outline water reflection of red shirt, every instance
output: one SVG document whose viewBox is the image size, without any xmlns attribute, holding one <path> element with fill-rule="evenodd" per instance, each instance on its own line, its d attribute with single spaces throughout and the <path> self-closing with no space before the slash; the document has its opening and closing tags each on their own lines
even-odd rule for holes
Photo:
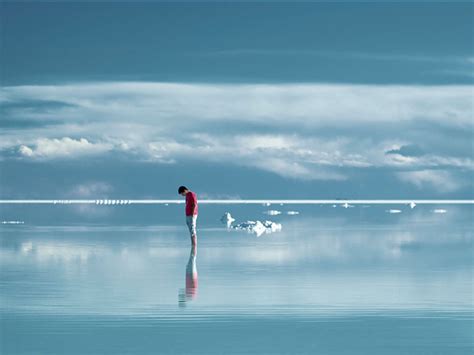
<svg viewBox="0 0 474 355">
<path fill-rule="evenodd" d="M 193 272 L 191 273 L 186 273 L 186 295 L 191 298 L 195 298 L 195 297 L 197 293 L 198 284 L 198 280 L 197 273 Z"/>
<path fill-rule="evenodd" d="M 197 197 L 195 193 L 191 191 L 189 191 L 186 195 L 185 202 L 186 200 L 186 205 L 185 210 L 186 216 L 197 215 L 198 213 L 198 208 Z"/>
</svg>

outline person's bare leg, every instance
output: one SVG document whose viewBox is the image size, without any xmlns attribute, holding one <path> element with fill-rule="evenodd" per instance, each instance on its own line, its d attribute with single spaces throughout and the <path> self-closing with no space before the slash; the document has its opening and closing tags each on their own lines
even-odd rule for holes
<svg viewBox="0 0 474 355">
<path fill-rule="evenodd" d="M 192 246 L 197 246 L 197 237 L 196 228 L 197 220 L 197 216 L 193 216 L 192 219 L 191 226 L 192 224 L 191 231 L 191 236 Z"/>
</svg>

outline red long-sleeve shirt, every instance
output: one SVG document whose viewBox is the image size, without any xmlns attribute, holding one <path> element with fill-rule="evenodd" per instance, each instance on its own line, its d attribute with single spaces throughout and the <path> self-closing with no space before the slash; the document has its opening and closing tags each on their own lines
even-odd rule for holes
<svg viewBox="0 0 474 355">
<path fill-rule="evenodd" d="M 198 213 L 198 206 L 197 197 L 195 193 L 191 191 L 189 191 L 186 195 L 185 202 L 186 200 L 186 205 L 185 210 L 186 216 L 197 215 Z"/>
</svg>

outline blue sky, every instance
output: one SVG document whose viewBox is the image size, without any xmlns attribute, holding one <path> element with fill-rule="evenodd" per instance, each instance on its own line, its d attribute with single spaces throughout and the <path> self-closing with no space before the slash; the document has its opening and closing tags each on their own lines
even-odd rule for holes
<svg viewBox="0 0 474 355">
<path fill-rule="evenodd" d="M 203 198 L 473 198 L 473 102 L 474 54 L 472 29 L 473 3 L 179 3 L 1 3 L 0 177 L 2 198 L 79 198 L 84 197 L 163 198 L 176 197 L 176 186 L 186 183 Z"/>
</svg>

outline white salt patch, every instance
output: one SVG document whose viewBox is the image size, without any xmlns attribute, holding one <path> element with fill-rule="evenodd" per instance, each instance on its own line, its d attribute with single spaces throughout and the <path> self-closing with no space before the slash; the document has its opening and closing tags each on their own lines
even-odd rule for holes
<svg viewBox="0 0 474 355">
<path fill-rule="evenodd" d="M 264 214 L 271 215 L 278 215 L 282 213 L 281 211 L 275 210 L 270 210 L 263 212 Z"/>
<path fill-rule="evenodd" d="M 3 222 L 2 220 L 2 224 L 24 224 L 24 221 L 20 221 L 8 220 L 4 220 Z"/>
</svg>

